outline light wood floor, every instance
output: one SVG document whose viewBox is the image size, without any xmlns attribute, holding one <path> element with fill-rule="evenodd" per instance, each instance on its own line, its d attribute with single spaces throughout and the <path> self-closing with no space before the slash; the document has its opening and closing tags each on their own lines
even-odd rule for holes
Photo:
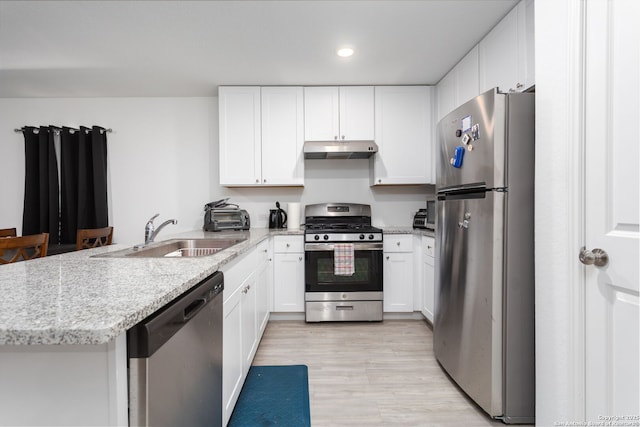
<svg viewBox="0 0 640 427">
<path fill-rule="evenodd" d="M 388 320 L 381 323 L 329 323 L 307 324 L 302 321 L 271 321 L 268 325 L 253 363 L 259 365 L 306 364 L 309 370 L 310 407 L 312 427 L 333 426 L 495 426 L 504 424 L 491 420 L 457 388 L 441 369 L 434 357 L 432 346 L 432 331 L 424 320 Z"/>
</svg>

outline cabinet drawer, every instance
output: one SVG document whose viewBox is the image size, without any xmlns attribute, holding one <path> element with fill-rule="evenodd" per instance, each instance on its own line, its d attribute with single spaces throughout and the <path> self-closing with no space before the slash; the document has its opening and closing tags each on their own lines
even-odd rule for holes
<svg viewBox="0 0 640 427">
<path fill-rule="evenodd" d="M 256 249 L 258 262 L 260 264 L 265 262 L 269 260 L 270 256 L 270 239 L 265 239 L 257 245 Z"/>
<path fill-rule="evenodd" d="M 274 253 L 297 253 L 304 252 L 304 238 L 301 234 L 301 236 L 278 236 L 274 237 Z"/>
<path fill-rule="evenodd" d="M 431 237 L 427 237 L 423 236 L 422 239 L 422 245 L 423 253 L 428 256 L 433 257 L 435 256 L 435 239 Z"/>
<path fill-rule="evenodd" d="M 227 300 L 243 283 L 253 272 L 256 269 L 257 263 L 256 251 L 255 248 L 224 265 L 220 269 L 224 275 L 224 292 L 223 290 L 224 299 Z"/>
<path fill-rule="evenodd" d="M 390 235 L 385 235 L 383 242 L 383 252 L 413 252 L 413 235 L 396 235 L 392 234 Z"/>
</svg>

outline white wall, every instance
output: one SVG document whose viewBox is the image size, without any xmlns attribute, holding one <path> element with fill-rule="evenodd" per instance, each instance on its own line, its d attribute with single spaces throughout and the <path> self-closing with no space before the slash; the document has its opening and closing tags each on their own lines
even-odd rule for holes
<svg viewBox="0 0 640 427">
<path fill-rule="evenodd" d="M 12 129 L 27 125 L 100 125 L 114 130 L 108 136 L 108 149 L 110 222 L 115 228 L 114 241 L 120 243 L 137 243 L 143 240 L 144 224 L 152 214 L 161 213 L 155 224 L 170 218 L 178 218 L 178 225 L 165 229 L 165 234 L 202 228 L 202 206 L 211 200 L 226 197 L 250 212 L 253 227 L 266 227 L 268 210 L 274 208 L 276 199 L 286 208 L 287 202 L 316 203 L 335 201 L 367 203 L 372 205 L 374 223 L 380 226 L 409 225 L 416 210 L 424 206 L 425 195 L 433 190 L 433 186 L 369 187 L 369 160 L 306 160 L 305 165 L 305 188 L 227 188 L 219 186 L 218 167 L 218 113 L 217 97 L 205 98 L 104 98 L 0 99 L 0 127 L 4 135 L 0 142 L 0 201 L 0 228 L 15 227 L 21 230 L 24 187 L 24 141 L 21 133 L 14 133 Z"/>
<path fill-rule="evenodd" d="M 209 179 L 209 162 L 212 143 L 212 116 L 215 103 L 213 98 L 78 98 L 74 99 L 0 99 L 0 127 L 3 131 L 3 137 L 0 141 L 0 180 L 3 184 L 0 188 L 0 227 L 16 227 L 21 230 L 24 187 L 24 144 L 22 133 L 14 133 L 12 129 L 27 125 L 100 125 L 114 130 L 108 136 L 108 154 L 110 222 L 114 227 L 114 241 L 134 243 L 143 241 L 145 223 L 152 214 L 161 213 L 156 222 L 175 217 L 180 221 L 173 231 L 190 230 L 201 226 L 201 204 L 211 195 L 211 183 Z"/>
</svg>

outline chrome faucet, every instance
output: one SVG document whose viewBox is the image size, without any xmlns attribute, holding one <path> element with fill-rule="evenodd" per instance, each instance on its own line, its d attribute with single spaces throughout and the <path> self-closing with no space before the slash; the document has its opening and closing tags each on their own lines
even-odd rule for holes
<svg viewBox="0 0 640 427">
<path fill-rule="evenodd" d="M 153 223 L 154 219 L 158 217 L 159 213 L 149 219 L 145 226 L 145 245 L 153 242 L 155 238 L 162 228 L 169 224 L 177 224 L 177 219 L 171 219 L 164 222 L 156 228 L 155 228 Z"/>
</svg>

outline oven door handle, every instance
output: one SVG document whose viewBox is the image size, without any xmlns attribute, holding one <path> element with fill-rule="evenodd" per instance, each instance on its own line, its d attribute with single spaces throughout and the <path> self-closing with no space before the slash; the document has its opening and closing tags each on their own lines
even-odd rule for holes
<svg viewBox="0 0 640 427">
<path fill-rule="evenodd" d="M 334 251 L 335 247 L 333 243 L 306 243 L 304 247 L 305 251 Z M 354 243 L 354 251 L 382 251 L 383 247 L 383 243 L 361 243 L 357 242 L 359 243 Z"/>
</svg>

